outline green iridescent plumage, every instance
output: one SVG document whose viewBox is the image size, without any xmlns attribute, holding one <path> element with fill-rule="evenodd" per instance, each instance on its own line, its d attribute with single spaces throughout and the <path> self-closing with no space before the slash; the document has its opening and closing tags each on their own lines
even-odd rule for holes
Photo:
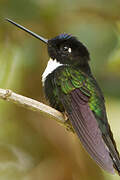
<svg viewBox="0 0 120 180">
<path fill-rule="evenodd" d="M 61 70 L 60 67 L 56 73 L 57 78 L 56 82 L 59 88 L 60 85 L 60 87 L 62 92 L 61 93 L 68 95 L 69 95 L 70 92 L 77 88 L 79 88 L 82 93 L 89 97 L 89 103 L 90 109 L 94 112 L 96 117 L 101 118 L 102 118 L 104 112 L 103 111 L 103 105 L 104 99 L 97 84 L 92 76 L 89 76 L 83 72 L 78 68 L 77 69 L 73 67 L 67 66 L 65 66 L 64 69 Z M 102 129 L 101 124 L 102 126 L 104 125 L 100 123 L 99 118 L 98 121 L 102 131 Z M 55 88 L 54 86 L 54 90 L 55 92 Z"/>
</svg>

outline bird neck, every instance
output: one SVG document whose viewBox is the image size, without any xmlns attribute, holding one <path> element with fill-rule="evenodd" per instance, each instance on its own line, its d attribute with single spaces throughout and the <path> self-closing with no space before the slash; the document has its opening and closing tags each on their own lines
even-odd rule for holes
<svg viewBox="0 0 120 180">
<path fill-rule="evenodd" d="M 84 73 L 88 75 L 92 75 L 90 67 L 88 63 L 85 64 L 77 66 L 77 69 L 79 69 L 84 72 Z"/>
</svg>

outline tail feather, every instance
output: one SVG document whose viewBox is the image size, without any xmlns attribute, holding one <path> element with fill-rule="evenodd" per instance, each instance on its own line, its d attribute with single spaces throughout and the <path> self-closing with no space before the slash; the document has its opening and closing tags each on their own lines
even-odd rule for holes
<svg viewBox="0 0 120 180">
<path fill-rule="evenodd" d="M 113 165 L 117 172 L 118 172 L 118 173 L 120 177 L 120 156 L 116 146 L 116 144 L 114 140 L 113 135 L 110 129 L 110 126 L 109 128 L 109 134 L 107 135 L 103 135 L 103 138 L 109 150 L 110 155 L 113 162 Z"/>
</svg>

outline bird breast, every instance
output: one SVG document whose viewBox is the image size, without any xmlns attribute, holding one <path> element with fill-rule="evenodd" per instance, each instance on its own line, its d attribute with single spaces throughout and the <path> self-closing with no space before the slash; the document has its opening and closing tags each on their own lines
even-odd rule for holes
<svg viewBox="0 0 120 180">
<path fill-rule="evenodd" d="M 46 68 L 42 75 L 42 80 L 43 86 L 47 76 L 51 73 L 57 68 L 63 65 L 64 64 L 59 63 L 56 59 L 54 60 L 50 58 L 50 60 L 49 60 Z"/>
</svg>

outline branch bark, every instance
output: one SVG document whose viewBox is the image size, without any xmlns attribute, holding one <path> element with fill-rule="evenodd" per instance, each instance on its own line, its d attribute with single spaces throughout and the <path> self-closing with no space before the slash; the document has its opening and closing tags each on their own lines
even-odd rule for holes
<svg viewBox="0 0 120 180">
<path fill-rule="evenodd" d="M 49 117 L 53 117 L 51 118 L 57 121 L 57 122 L 66 127 L 69 128 L 67 124 L 66 125 L 65 120 L 63 114 L 53 108 L 42 103 L 32 99 L 15 93 L 10 90 L 6 89 L 8 90 L 2 89 L 0 87 L 0 99 L 2 99 L 8 101 L 9 101 L 16 104 L 20 106 L 22 106 L 33 111 L 36 111 L 45 115 Z"/>
</svg>

